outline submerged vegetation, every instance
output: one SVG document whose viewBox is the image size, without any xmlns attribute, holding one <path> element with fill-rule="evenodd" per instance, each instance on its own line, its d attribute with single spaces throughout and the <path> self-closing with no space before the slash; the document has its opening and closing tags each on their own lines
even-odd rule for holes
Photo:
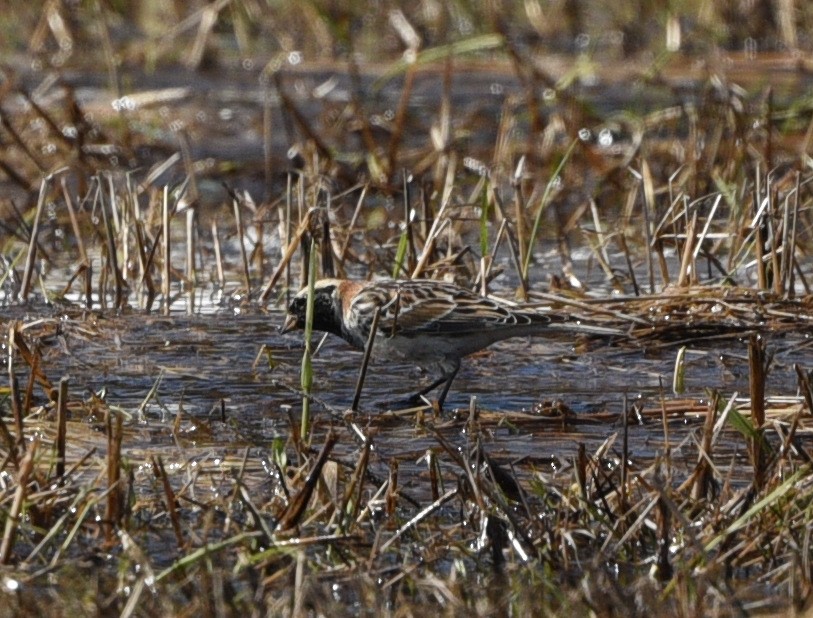
<svg viewBox="0 0 813 618">
<path fill-rule="evenodd" d="M 809 611 L 811 592 L 813 354 L 808 353 L 813 325 L 810 59 L 813 10 L 802 2 L 630 2 L 418 3 L 414 4 L 228 1 L 180 3 L 48 2 L 31 2 L 0 21 L 0 187 L 0 329 L 7 379 L 0 389 L 0 594 L 10 614 L 411 615 L 428 610 L 451 615 L 732 615 Z M 482 388 L 500 404 L 484 406 L 474 394 L 442 413 L 433 404 L 377 409 L 363 393 L 375 379 L 319 353 L 319 347 L 274 335 L 288 297 L 306 284 L 314 276 L 446 278 L 486 293 L 578 314 L 626 333 L 610 350 L 589 341 L 565 343 L 567 376 L 624 375 L 624 388 L 599 394 L 589 405 L 540 390 L 541 372 L 499 375 Z M 499 399 L 509 382 L 534 404 L 520 407 Z M 329 391 L 360 374 L 357 390 Z M 661 363 L 647 375 L 634 373 L 653 358 Z"/>
</svg>

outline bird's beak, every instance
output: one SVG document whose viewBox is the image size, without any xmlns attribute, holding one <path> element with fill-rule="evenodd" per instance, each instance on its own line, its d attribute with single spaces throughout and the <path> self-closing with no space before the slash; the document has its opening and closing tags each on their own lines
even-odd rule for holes
<svg viewBox="0 0 813 618">
<path fill-rule="evenodd" d="M 296 329 L 297 325 L 297 320 L 296 316 L 292 315 L 287 315 L 284 323 L 280 329 L 280 334 L 284 334 Z"/>
</svg>

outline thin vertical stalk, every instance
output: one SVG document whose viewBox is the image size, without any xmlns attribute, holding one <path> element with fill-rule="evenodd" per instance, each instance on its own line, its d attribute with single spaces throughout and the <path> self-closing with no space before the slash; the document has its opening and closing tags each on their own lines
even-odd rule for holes
<svg viewBox="0 0 813 618">
<path fill-rule="evenodd" d="M 369 187 L 366 183 L 363 187 L 349 224 L 347 227 L 347 235 L 341 249 L 341 251 L 338 257 L 339 266 L 339 270 L 343 269 L 343 266 L 348 248 L 353 236 L 353 231 L 367 192 Z"/>
<path fill-rule="evenodd" d="M 121 415 L 108 410 L 107 425 L 108 450 L 107 455 L 107 476 L 109 493 L 107 495 L 105 522 L 106 539 L 108 543 L 112 542 L 114 530 L 120 519 L 121 493 L 120 481 L 121 461 L 121 446 L 123 434 Z"/>
<path fill-rule="evenodd" d="M 6 519 L 6 523 L 0 551 L 0 564 L 8 564 L 15 541 L 17 527 L 20 519 L 25 499 L 29 476 L 33 470 L 34 458 L 38 444 L 38 438 L 35 438 L 20 464 L 17 480 L 17 484 L 11 508 Z"/>
<path fill-rule="evenodd" d="M 315 240 L 311 238 L 308 267 L 308 289 L 304 335 L 305 349 L 303 354 L 300 379 L 303 392 L 301 425 L 300 430 L 301 439 L 309 445 L 311 436 L 310 401 L 311 391 L 313 382 L 312 359 L 312 345 L 311 340 L 313 332 L 313 321 L 317 255 Z"/>
<path fill-rule="evenodd" d="M 68 386 L 69 381 L 67 377 L 62 377 L 59 383 L 57 406 L 57 430 L 55 443 L 56 459 L 56 476 L 61 485 L 65 471 L 66 430 L 67 424 L 67 408 Z"/>
<path fill-rule="evenodd" d="M 186 272 L 187 284 L 189 288 L 188 293 L 187 310 L 187 314 L 194 314 L 194 297 L 197 280 L 197 276 L 195 264 L 195 209 L 191 207 L 187 209 L 186 218 L 186 233 L 187 241 L 186 264 Z"/>
<path fill-rule="evenodd" d="M 163 263 L 162 284 L 163 306 L 163 314 L 168 316 L 170 308 L 170 297 L 171 247 L 170 224 L 169 193 L 169 188 L 165 184 L 163 193 L 162 212 L 162 223 L 163 235 L 162 239 L 163 249 Z"/>
<path fill-rule="evenodd" d="M 218 283 L 221 290 L 225 289 L 225 283 L 226 283 L 223 265 L 222 255 L 217 222 L 216 218 L 212 219 L 211 227 L 212 239 L 215 257 L 217 277 Z"/>
<path fill-rule="evenodd" d="M 113 225 L 111 219 L 114 207 L 112 200 L 112 186 L 111 189 L 111 201 L 110 205 L 111 213 L 109 217 L 105 203 L 104 196 L 100 183 L 99 188 L 100 208 L 102 212 L 102 216 L 108 253 L 108 262 L 110 273 L 113 277 L 114 281 L 115 299 L 114 306 L 117 310 L 123 307 L 123 292 L 122 277 L 119 268 L 117 251 L 114 234 Z"/>
<path fill-rule="evenodd" d="M 579 140 L 574 139 L 563 156 L 547 184 L 539 205 L 532 229 L 528 239 L 522 271 L 522 278 L 528 282 L 530 262 L 533 254 L 533 245 L 538 235 L 542 217 L 547 205 L 552 191 L 565 165 L 568 161 L 573 151 Z"/>
<path fill-rule="evenodd" d="M 292 221 L 292 206 L 293 198 L 292 175 L 288 173 L 286 181 L 285 217 L 284 222 L 285 238 L 283 246 L 289 246 L 291 241 Z M 285 281 L 286 307 L 290 300 L 291 278 L 290 259 L 285 266 Z"/>
<path fill-rule="evenodd" d="M 651 219 L 650 212 L 654 213 L 655 207 L 655 194 L 651 172 L 646 160 L 642 160 L 642 165 L 641 172 L 643 188 L 643 201 L 642 208 L 643 216 L 644 236 L 646 251 L 646 256 L 650 293 L 655 294 L 655 284 L 654 263 L 652 257 L 652 240 Z"/>
<path fill-rule="evenodd" d="M 363 359 L 356 385 L 353 401 L 351 407 L 352 411 L 357 411 L 364 382 L 377 330 L 380 314 L 381 306 L 376 306 L 370 331 L 365 347 Z"/>
<path fill-rule="evenodd" d="M 84 288 L 86 307 L 91 309 L 92 305 L 92 275 L 91 264 L 87 254 L 78 221 L 64 176 L 60 179 L 63 196 L 65 201 L 75 238 L 80 257 L 81 264 L 85 266 L 84 273 L 84 279 L 85 283 Z"/>
<path fill-rule="evenodd" d="M 239 206 L 239 202 L 235 199 L 233 202 L 234 213 L 243 268 L 244 282 L 246 293 L 249 297 L 251 294 L 251 288 L 250 273 L 247 254 L 245 246 L 245 238 L 241 212 Z"/>
<path fill-rule="evenodd" d="M 27 302 L 28 296 L 30 291 L 37 251 L 37 240 L 39 232 L 40 222 L 48 186 L 50 181 L 50 175 L 42 180 L 32 229 L 28 249 L 20 292 L 20 297 L 23 302 Z"/>
<path fill-rule="evenodd" d="M 20 401 L 18 380 L 14 372 L 14 356 L 16 333 L 18 326 L 17 320 L 12 320 L 9 325 L 8 354 L 8 359 L 7 363 L 9 380 L 11 404 L 17 435 L 16 437 L 18 448 L 25 449 L 25 444 L 23 436 L 23 418 L 24 412 Z"/>
<path fill-rule="evenodd" d="M 515 218 L 515 226 L 519 252 L 519 261 L 524 265 L 526 256 L 525 251 L 528 248 L 525 242 L 526 234 L 526 222 L 525 218 L 526 204 L 522 191 L 522 178 L 526 160 L 524 155 L 520 158 L 512 178 L 512 186 L 514 194 Z M 527 286 L 527 281 L 522 282 Z"/>
<path fill-rule="evenodd" d="M 412 219 L 411 215 L 412 207 L 411 209 L 410 183 L 411 178 L 407 171 L 403 169 L 404 218 L 407 246 L 407 272 L 410 273 L 414 270 L 417 262 L 415 245 L 413 232 L 411 224 Z"/>
<path fill-rule="evenodd" d="M 756 335 L 751 335 L 748 348 L 750 393 L 751 405 L 751 417 L 754 428 L 755 434 L 751 440 L 750 448 L 754 470 L 754 486 L 757 490 L 762 487 L 764 480 L 766 457 L 762 444 L 764 431 L 765 415 L 765 392 L 766 374 L 771 360 L 767 353 L 764 339 Z"/>
</svg>

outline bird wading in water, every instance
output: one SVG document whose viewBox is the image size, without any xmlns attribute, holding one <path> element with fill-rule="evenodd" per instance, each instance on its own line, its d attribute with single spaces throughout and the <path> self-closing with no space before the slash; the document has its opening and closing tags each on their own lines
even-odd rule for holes
<svg viewBox="0 0 813 618">
<path fill-rule="evenodd" d="M 464 357 L 507 338 L 541 334 L 551 330 L 608 336 L 623 334 L 613 329 L 584 325 L 565 314 L 539 311 L 533 308 L 514 305 L 478 295 L 454 284 L 433 280 L 384 280 L 367 282 L 342 279 L 321 279 L 314 284 L 313 329 L 337 335 L 357 349 L 364 350 L 378 307 L 379 319 L 372 349 L 372 358 L 406 360 L 424 366 L 438 366 L 441 376 L 413 397 L 417 399 L 443 384 L 438 404 L 441 409 Z M 282 333 L 305 328 L 308 290 L 307 286 L 295 296 L 289 306 Z"/>
</svg>

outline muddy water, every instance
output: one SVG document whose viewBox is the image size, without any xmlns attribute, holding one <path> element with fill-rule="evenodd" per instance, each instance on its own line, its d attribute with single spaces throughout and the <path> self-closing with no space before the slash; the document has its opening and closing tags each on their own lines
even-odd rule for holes
<svg viewBox="0 0 813 618">
<path fill-rule="evenodd" d="M 43 369 L 52 382 L 69 375 L 73 399 L 107 388 L 107 402 L 132 414 L 124 451 L 177 452 L 170 431 L 180 414 L 181 441 L 188 447 L 216 452 L 244 447 L 266 449 L 276 437 L 290 435 L 290 416 L 297 420 L 301 405 L 298 393 L 301 335 L 278 336 L 279 312 L 234 315 L 199 297 L 194 311 L 207 314 L 187 317 L 104 316 L 92 321 L 85 336 L 67 319 L 64 334 L 44 347 Z M 527 462 L 534 469 L 552 473 L 566 469 L 582 442 L 590 454 L 620 430 L 624 399 L 645 409 L 659 409 L 661 399 L 678 399 L 670 392 L 676 348 L 650 349 L 606 347 L 575 348 L 572 342 L 518 339 L 501 343 L 465 361 L 441 417 L 424 413 L 453 446 L 463 448 L 470 438 L 464 426 L 472 396 L 476 398 L 489 441 L 483 447 L 502 462 Z M 182 86 L 178 100 L 136 107 L 127 118 L 169 111 L 159 126 L 187 117 L 193 158 L 245 162 L 236 185 L 260 196 L 266 188 L 253 168 L 262 160 L 261 110 L 266 91 L 258 86 L 255 74 L 232 75 L 207 82 L 196 74 L 180 84 L 177 76 L 154 75 L 134 87 L 142 91 Z M 421 459 L 428 449 L 438 449 L 438 441 L 421 426 L 418 412 L 401 410 L 393 402 L 416 391 L 434 377 L 409 365 L 373 366 L 365 386 L 360 411 L 351 418 L 376 438 L 372 464 L 384 473 L 391 458 L 400 460 L 401 481 L 425 499 L 425 466 Z M 673 415 L 668 424 L 670 446 L 675 448 L 701 427 L 708 388 L 718 389 L 724 398 L 749 392 L 746 343 L 734 338 L 719 347 L 692 347 L 687 351 L 686 392 L 680 395 L 690 413 Z M 345 428 L 343 414 L 353 397 L 361 354 L 330 338 L 314 362 L 316 444 L 331 424 Z M 480 72 L 455 81 L 452 106 L 463 116 L 481 113 L 493 121 L 509 96 L 522 91 L 510 74 Z M 330 71 L 290 75 L 290 90 L 306 115 L 315 116 L 325 103 L 346 101 L 351 91 L 347 77 Z M 793 363 L 813 368 L 812 344 L 801 336 L 770 341 L 777 358 L 767 386 L 769 395 L 786 395 L 797 391 Z M 416 81 L 412 100 L 414 124 L 405 133 L 425 140 L 436 113 L 443 76 L 427 73 Z M 644 466 L 663 450 L 665 438 L 660 416 L 644 415 L 630 424 L 630 450 L 637 465 Z M 91 113 L 112 115 L 110 95 L 87 77 L 76 76 L 77 96 Z M 402 91 L 395 81 L 378 91 L 371 87 L 376 75 L 364 75 L 364 88 L 377 93 L 368 101 L 370 114 L 390 112 Z M 599 85 L 584 92 L 587 99 L 600 101 L 604 112 L 626 107 L 632 93 Z M 728 464 L 735 453 L 745 458 L 744 442 L 732 431 L 724 436 L 714 454 Z M 648 89 L 650 98 L 641 104 L 644 110 L 680 102 L 682 91 L 670 88 L 661 94 Z M 491 152 L 496 122 L 471 122 L 484 131 L 472 137 L 470 144 Z M 336 455 L 351 462 L 360 445 L 348 430 L 337 447 Z M 809 76 L 788 71 L 787 91 L 804 90 Z M 281 155 L 290 145 L 282 130 L 272 133 L 273 150 Z M 60 288 L 74 269 L 47 277 L 48 288 Z M 278 100 L 272 97 L 273 127 L 283 127 Z M 566 420 L 546 415 L 551 407 L 570 411 Z M 174 149 L 176 138 L 168 127 L 159 137 Z M 559 267 L 548 268 L 543 255 L 537 266 L 540 272 L 558 272 Z M 219 203 L 224 198 L 219 182 L 212 198 Z M 143 403 L 160 377 L 157 396 Z M 226 254 L 238 264 L 235 247 L 226 247 Z M 314 89 L 324 92 L 324 101 L 313 99 Z M 268 346 L 270 357 L 260 354 L 262 345 Z M 40 314 L 33 307 L 26 322 Z M 183 312 L 182 298 L 172 311 Z M 143 419 L 135 413 L 143 405 Z"/>
<path fill-rule="evenodd" d="M 275 437 L 290 435 L 290 417 L 298 419 L 301 405 L 298 390 L 302 337 L 298 334 L 279 336 L 280 312 L 266 314 L 189 317 L 122 316 L 89 318 L 82 328 L 94 336 L 80 333 L 80 321 L 66 323 L 61 335 L 47 340 L 42 367 L 51 381 L 69 375 L 73 400 L 105 388 L 107 403 L 131 413 L 124 451 L 177 454 L 177 442 L 169 436 L 179 414 L 180 440 L 186 448 L 215 453 L 239 448 L 268 449 Z M 630 416 L 629 441 L 634 466 L 645 467 L 664 449 L 664 428 L 659 414 L 645 413 L 677 398 L 671 391 L 675 349 L 648 350 L 611 347 L 595 342 L 587 352 L 567 341 L 539 339 L 512 339 L 465 360 L 441 417 L 424 410 L 423 419 L 438 430 L 452 446 L 463 449 L 471 438 L 465 427 L 471 398 L 476 397 L 487 452 L 499 462 L 528 464 L 522 469 L 553 473 L 568 469 L 581 442 L 591 454 L 609 437 L 620 436 L 609 455 L 620 453 L 621 413 L 625 399 L 646 412 Z M 427 499 L 426 464 L 422 458 L 430 448 L 438 451 L 438 440 L 422 426 L 420 414 L 397 403 L 433 377 L 409 365 L 372 365 L 363 393 L 360 410 L 347 418 L 343 415 L 352 400 L 361 354 L 330 337 L 314 361 L 316 445 L 331 425 L 341 429 L 349 419 L 375 438 L 370 468 L 385 476 L 390 459 L 399 459 L 401 480 L 417 500 Z M 701 428 L 708 387 L 719 389 L 724 398 L 747 393 L 747 343 L 734 339 L 723 349 L 690 348 L 687 354 L 685 405 L 668 423 L 668 439 L 675 458 L 681 458 L 680 444 Z M 801 339 L 771 341 L 777 359 L 769 380 L 768 395 L 795 393 L 794 363 L 813 367 L 810 344 Z M 733 430 L 725 434 L 714 454 L 729 466 L 733 455 L 747 462 L 745 444 Z M 334 454 L 341 460 L 354 462 L 360 443 L 349 430 L 343 434 Z M 567 419 L 551 411 L 551 404 L 567 410 Z M 156 396 L 142 404 L 160 376 Z M 104 438 L 100 434 L 98 447 L 104 449 Z M 143 404 L 143 418 L 135 413 Z"/>
</svg>

